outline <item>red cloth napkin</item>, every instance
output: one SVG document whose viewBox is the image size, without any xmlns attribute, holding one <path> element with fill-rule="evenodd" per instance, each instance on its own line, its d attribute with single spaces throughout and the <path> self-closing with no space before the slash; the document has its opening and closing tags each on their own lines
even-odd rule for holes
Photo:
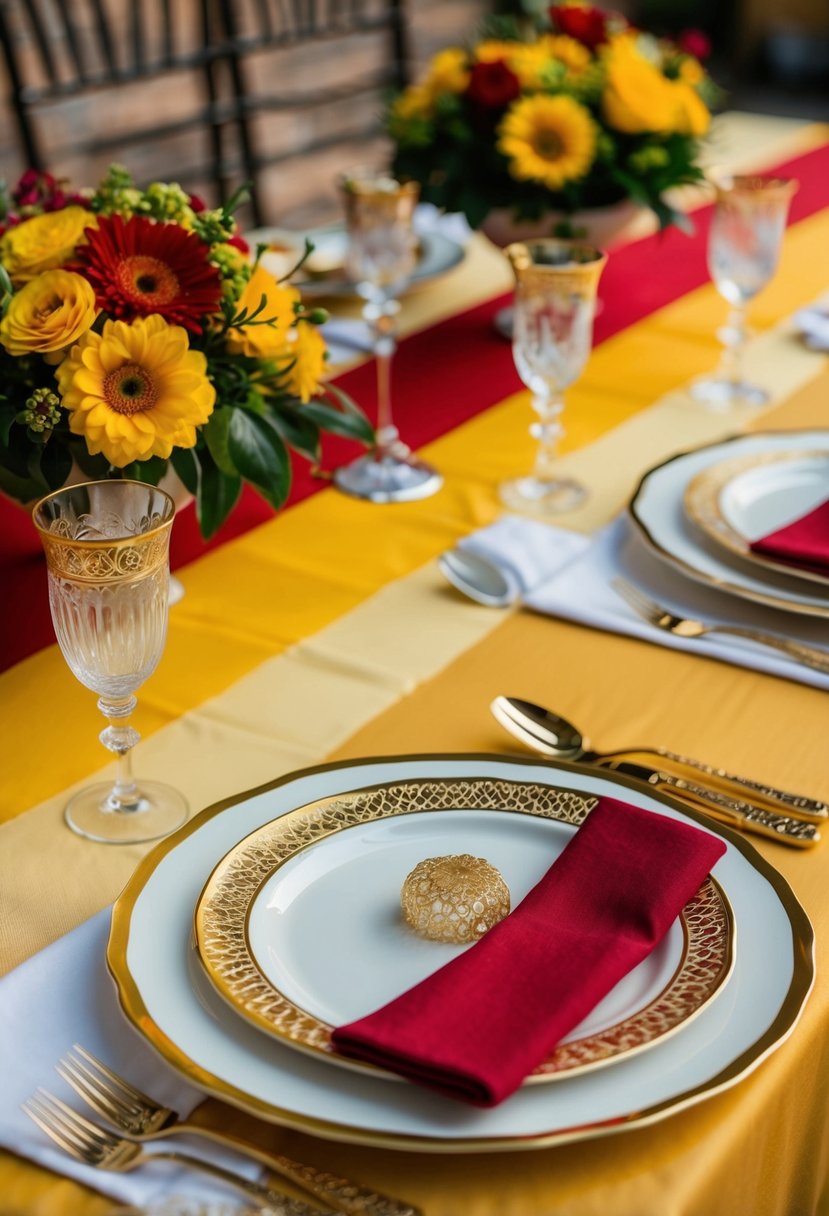
<svg viewBox="0 0 829 1216">
<path fill-rule="evenodd" d="M 751 551 L 770 558 L 822 574 L 829 574 L 829 499 L 807 514 L 784 527 L 750 544 Z"/>
<path fill-rule="evenodd" d="M 466 951 L 384 1007 L 332 1033 L 334 1045 L 344 1055 L 374 1063 L 443 1094 L 483 1106 L 494 1106 L 512 1093 L 553 1048 L 634 967 L 655 947 L 726 848 L 721 839 L 687 824 L 603 797 L 554 864 L 512 913 Z"/>
</svg>

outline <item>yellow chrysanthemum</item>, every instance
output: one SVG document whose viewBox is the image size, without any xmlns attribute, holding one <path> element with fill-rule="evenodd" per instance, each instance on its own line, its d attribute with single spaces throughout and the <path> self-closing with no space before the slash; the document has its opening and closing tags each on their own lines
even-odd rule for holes
<svg viewBox="0 0 829 1216">
<path fill-rule="evenodd" d="M 587 47 L 570 36 L 563 35 L 546 35 L 538 42 L 548 56 L 563 63 L 570 73 L 581 74 L 590 66 L 592 59 L 590 52 Z"/>
<path fill-rule="evenodd" d="M 619 131 L 630 134 L 647 132 L 670 133 L 677 128 L 678 104 L 673 81 L 668 80 L 657 67 L 639 51 L 632 36 L 624 35 L 613 40 L 606 55 L 606 86 L 602 98 L 602 106 L 605 118 L 610 126 Z"/>
<path fill-rule="evenodd" d="M 323 336 L 315 326 L 304 321 L 289 332 L 287 345 L 285 353 L 294 360 L 287 373 L 285 383 L 289 391 L 306 403 L 318 392 L 325 364 L 326 346 Z"/>
<path fill-rule="evenodd" d="M 254 319 L 257 323 L 230 330 L 226 340 L 227 348 L 232 353 L 258 358 L 268 358 L 280 354 L 284 347 L 288 330 L 293 325 L 295 317 L 294 305 L 300 302 L 299 292 L 294 287 L 278 284 L 269 272 L 260 265 L 254 270 L 238 301 L 238 310 L 245 309 L 250 316 L 258 309 L 264 296 L 265 305 Z M 272 324 L 262 324 L 268 320 Z"/>
<path fill-rule="evenodd" d="M 156 314 L 131 322 L 107 321 L 101 335 L 88 331 L 55 371 L 64 406 L 70 412 L 69 427 L 73 433 L 84 437 L 90 454 L 102 453 L 116 468 L 154 456 L 168 458 L 174 447 L 192 447 L 196 441 L 196 428 L 208 420 L 215 401 L 215 390 L 206 375 L 207 363 L 203 353 L 189 349 L 187 330 L 168 324 Z"/>
<path fill-rule="evenodd" d="M 467 53 L 459 48 L 448 48 L 437 53 L 431 62 L 425 84 L 434 96 L 443 93 L 456 94 L 462 93 L 467 87 L 470 77 Z"/>
<path fill-rule="evenodd" d="M 98 312 L 93 288 L 81 275 L 62 270 L 50 270 L 34 278 L 12 297 L 6 316 L 0 323 L 0 342 L 11 355 L 58 352 L 76 341 L 92 326 Z"/>
<path fill-rule="evenodd" d="M 8 230 L 0 240 L 0 258 L 15 285 L 24 284 L 44 271 L 59 268 L 69 261 L 82 238 L 85 228 L 96 225 L 95 217 L 82 207 L 71 206 L 60 210 L 35 216 Z"/>
<path fill-rule="evenodd" d="M 594 159 L 596 144 L 595 127 L 588 110 L 573 99 L 565 95 L 551 96 L 540 94 L 518 100 L 510 109 L 499 127 L 498 149 L 510 160 L 509 171 L 515 179 L 538 181 L 552 190 L 559 190 L 566 182 L 579 179 L 587 173 Z"/>
</svg>

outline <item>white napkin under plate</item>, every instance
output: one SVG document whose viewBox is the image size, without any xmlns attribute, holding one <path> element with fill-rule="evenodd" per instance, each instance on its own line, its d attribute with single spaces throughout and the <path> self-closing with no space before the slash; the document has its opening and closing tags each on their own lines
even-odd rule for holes
<svg viewBox="0 0 829 1216">
<path fill-rule="evenodd" d="M 794 325 L 800 332 L 807 346 L 811 349 L 817 351 L 829 352 L 829 306 L 823 307 L 812 306 L 799 311 L 794 318 Z"/>
<path fill-rule="evenodd" d="M 746 640 L 713 634 L 699 639 L 685 639 L 653 627 L 636 615 L 612 588 L 611 580 L 624 576 L 662 606 L 678 614 L 713 623 L 747 626 L 822 647 L 829 657 L 826 621 L 761 606 L 695 583 L 652 555 L 629 523 L 623 514 L 592 538 L 518 516 L 504 516 L 497 523 L 462 540 L 457 547 L 474 551 L 497 562 L 511 586 L 518 588 L 526 606 L 538 612 L 737 665 L 829 690 L 829 676 L 787 658 L 784 654 Z"/>
<path fill-rule="evenodd" d="M 170 1070 L 132 1028 L 119 1008 L 115 987 L 104 962 L 111 913 L 108 908 L 26 961 L 0 980 L 0 1076 L 0 1144 L 18 1154 L 124 1202 L 143 1206 L 176 1195 L 203 1204 L 235 1205 L 244 1199 L 204 1175 L 163 1162 L 122 1175 L 86 1167 L 61 1151 L 19 1107 L 40 1086 L 92 1118 L 96 1118 L 55 1071 L 55 1064 L 77 1042 L 135 1085 L 184 1117 L 205 1097 Z M 205 1157 L 253 1180 L 261 1177 L 261 1167 L 233 1151 L 182 1137 L 167 1146 Z"/>
</svg>

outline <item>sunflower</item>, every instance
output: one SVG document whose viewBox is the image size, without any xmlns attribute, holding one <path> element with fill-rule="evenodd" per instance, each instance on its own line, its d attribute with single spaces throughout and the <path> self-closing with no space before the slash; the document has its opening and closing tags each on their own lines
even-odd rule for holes
<svg viewBox="0 0 829 1216">
<path fill-rule="evenodd" d="M 115 468 L 154 456 L 168 459 L 174 447 L 192 447 L 196 441 L 196 428 L 206 422 L 212 411 L 216 393 L 206 374 L 206 357 L 200 352 L 188 350 L 188 333 L 181 327 L 168 325 L 159 314 L 132 322 L 107 321 L 100 336 L 93 331 L 87 332 L 55 371 L 64 406 L 70 413 L 69 426 L 73 434 L 83 436 L 90 454 L 102 453 Z"/>
<path fill-rule="evenodd" d="M 198 334 L 202 332 L 202 319 L 217 310 L 221 294 L 220 271 L 208 262 L 209 248 L 199 237 L 175 224 L 156 223 L 142 216 L 132 216 L 127 222 L 118 214 L 99 218 L 97 230 L 87 232 L 87 244 L 78 250 L 78 270 L 94 285 L 99 307 L 118 318 L 128 320 L 153 314 Z"/>
<path fill-rule="evenodd" d="M 498 149 L 509 159 L 509 170 L 513 178 L 540 182 L 552 191 L 559 190 L 565 183 L 584 177 L 593 162 L 596 145 L 596 133 L 593 121 L 585 107 L 566 95 L 551 96 L 540 94 L 519 99 L 510 109 L 499 127 Z"/>
</svg>

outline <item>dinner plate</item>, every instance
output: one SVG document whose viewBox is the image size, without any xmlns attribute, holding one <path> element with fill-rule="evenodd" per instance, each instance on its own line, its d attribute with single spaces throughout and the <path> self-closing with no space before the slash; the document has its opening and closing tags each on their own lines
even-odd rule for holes
<svg viewBox="0 0 829 1216">
<path fill-rule="evenodd" d="M 797 451 L 776 451 L 733 458 L 714 465 L 694 477 L 685 491 L 684 504 L 688 517 L 716 543 L 737 556 L 762 568 L 829 587 L 829 576 L 782 562 L 752 550 L 751 544 L 804 516 L 829 498 L 829 451 Z"/>
<path fill-rule="evenodd" d="M 685 490 L 698 475 L 727 459 L 764 456 L 771 453 L 822 451 L 829 449 L 829 430 L 803 430 L 742 435 L 677 455 L 649 470 L 643 477 L 630 503 L 629 513 L 642 536 L 656 555 L 695 581 L 741 598 L 793 613 L 829 618 L 829 589 L 804 584 L 803 580 L 743 561 L 710 540 L 687 516 L 684 506 Z"/>
<path fill-rule="evenodd" d="M 259 243 L 269 246 L 261 256 L 261 264 L 278 279 L 289 273 L 301 256 L 306 238 L 314 245 L 314 250 L 292 280 L 306 299 L 336 296 L 356 296 L 354 285 L 344 276 L 344 266 L 347 244 L 347 235 L 341 223 L 304 232 L 275 228 L 265 228 L 244 234 L 252 249 Z M 417 233 L 418 251 L 417 261 L 406 290 L 422 286 L 443 275 L 465 260 L 465 252 L 462 246 L 438 230 Z"/>
<path fill-rule="evenodd" d="M 271 1121 L 333 1139 L 413 1150 L 463 1152 L 526 1148 L 589 1138 L 651 1123 L 731 1086 L 749 1073 L 792 1032 L 813 983 L 813 938 L 809 921 L 785 881 L 744 839 L 624 777 L 573 764 L 477 755 L 385 758 L 327 765 L 297 773 L 208 809 L 159 845 L 141 862 L 114 908 L 107 958 L 125 1015 L 162 1057 L 200 1088 Z M 245 836 L 284 813 L 316 801 L 400 780 L 444 781 L 464 778 L 549 786 L 583 797 L 615 796 L 657 814 L 692 822 L 725 840 L 726 850 L 713 871 L 733 910 L 737 945 L 733 972 L 721 995 L 678 1032 L 642 1053 L 559 1083 L 524 1087 L 496 1108 L 483 1110 L 444 1098 L 420 1087 L 346 1072 L 291 1049 L 263 1034 L 231 1011 L 205 978 L 193 944 L 193 912 L 207 877 L 224 855 Z M 524 879 L 527 887 L 540 877 L 551 861 L 538 850 Z"/>
<path fill-rule="evenodd" d="M 336 1053 L 331 1041 L 332 1031 L 388 1003 L 470 946 L 428 942 L 407 928 L 400 913 L 400 889 L 407 875 L 424 858 L 473 852 L 494 864 L 508 885 L 513 906 L 523 897 L 538 854 L 549 862 L 570 838 L 576 822 L 597 800 L 526 783 L 464 780 L 401 781 L 322 801 L 290 812 L 261 827 L 229 851 L 210 876 L 195 911 L 197 951 L 215 988 L 237 1012 L 287 1045 L 338 1065 L 399 1081 L 398 1075 Z M 659 945 L 543 1061 L 526 1083 L 556 1080 L 595 1068 L 648 1048 L 698 1014 L 723 987 L 733 963 L 733 918 L 722 892 L 710 877 Z"/>
</svg>

